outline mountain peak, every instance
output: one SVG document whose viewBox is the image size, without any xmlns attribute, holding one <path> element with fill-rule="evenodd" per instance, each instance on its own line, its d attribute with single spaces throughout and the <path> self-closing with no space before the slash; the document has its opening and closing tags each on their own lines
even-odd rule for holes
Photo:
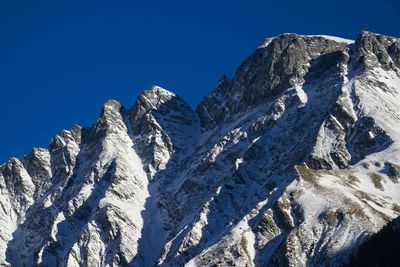
<svg viewBox="0 0 400 267">
<path fill-rule="evenodd" d="M 102 112 L 102 116 L 109 116 L 116 113 L 116 112 L 119 113 L 121 109 L 122 108 L 123 108 L 121 104 L 117 101 L 116 100 L 110 99 L 103 105 Z"/>
<path fill-rule="evenodd" d="M 115 100 L 107 101 L 97 122 L 87 130 L 77 126 L 54 137 L 47 149 L 35 150 L 28 155 L 0 167 L 0 241 L 0 265 L 25 266 L 39 265 L 140 266 L 201 266 L 224 265 L 251 266 L 341 266 L 370 233 L 375 232 L 392 219 L 400 215 L 400 134 L 400 94 L 399 46 L 398 39 L 366 33 L 349 46 L 350 41 L 330 36 L 309 36 L 285 34 L 269 39 L 241 64 L 231 79 L 223 76 L 209 95 L 205 97 L 195 111 L 178 96 L 158 86 L 142 91 L 132 108 L 126 110 Z"/>
<path fill-rule="evenodd" d="M 265 48 L 273 41 L 278 38 L 283 39 L 287 39 L 300 38 L 309 39 L 318 38 L 333 41 L 340 43 L 350 44 L 355 42 L 354 41 L 354 40 L 344 38 L 335 36 L 326 35 L 320 34 L 322 35 L 304 35 L 293 33 L 284 33 L 277 36 L 271 37 L 266 38 L 264 41 L 258 48 Z"/>
<path fill-rule="evenodd" d="M 144 89 L 138 97 L 132 109 L 136 110 L 140 109 L 144 111 L 148 111 L 150 109 L 156 109 L 165 102 L 170 101 L 173 99 L 177 99 L 178 97 L 173 93 L 169 91 L 168 90 L 156 85 L 155 85 L 150 88 L 151 89 L 145 90 Z"/>
<path fill-rule="evenodd" d="M 275 37 L 269 38 L 249 57 L 239 66 L 232 80 L 225 79 L 222 84 L 220 81 L 215 89 L 207 96 L 202 101 L 197 109 L 203 127 L 207 129 L 214 127 L 231 118 L 236 114 L 256 107 L 274 99 L 287 90 L 291 88 L 296 88 L 305 83 L 310 71 L 322 73 L 339 68 L 342 62 L 346 60 L 349 40 L 341 39 L 335 37 L 319 36 L 307 36 L 290 33 L 286 33 Z"/>
<path fill-rule="evenodd" d="M 358 37 L 355 43 L 355 54 L 354 67 L 356 64 L 364 70 L 370 70 L 377 67 L 381 66 L 386 70 L 392 70 L 397 72 L 400 65 L 400 39 L 398 38 L 382 35 L 366 31 L 362 31 Z"/>
<path fill-rule="evenodd" d="M 168 90 L 162 87 L 157 85 L 154 85 L 150 88 L 152 89 L 146 90 L 149 91 L 155 94 L 160 95 L 166 95 L 175 96 L 175 94 Z"/>
</svg>

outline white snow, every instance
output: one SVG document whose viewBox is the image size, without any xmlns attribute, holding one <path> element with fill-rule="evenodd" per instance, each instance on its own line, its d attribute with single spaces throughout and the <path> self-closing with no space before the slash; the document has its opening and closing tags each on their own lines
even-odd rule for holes
<svg viewBox="0 0 400 267">
<path fill-rule="evenodd" d="M 310 37 L 321 37 L 326 39 L 335 41 L 341 43 L 351 44 L 354 43 L 354 40 L 344 38 L 340 37 L 333 36 L 327 35 L 303 35 L 301 36 Z M 277 36 L 272 37 L 266 38 L 262 44 L 257 47 L 259 48 L 264 48 L 268 46 Z"/>
<path fill-rule="evenodd" d="M 307 95 L 300 85 L 296 85 L 295 88 L 296 91 L 298 96 L 299 96 L 301 103 L 302 101 L 303 107 L 306 103 L 307 105 L 308 97 Z"/>
<path fill-rule="evenodd" d="M 311 37 L 322 37 L 326 39 L 332 40 L 337 42 L 342 43 L 350 44 L 354 43 L 354 40 L 353 40 L 339 37 L 327 35 L 306 35 L 304 36 Z"/>
</svg>

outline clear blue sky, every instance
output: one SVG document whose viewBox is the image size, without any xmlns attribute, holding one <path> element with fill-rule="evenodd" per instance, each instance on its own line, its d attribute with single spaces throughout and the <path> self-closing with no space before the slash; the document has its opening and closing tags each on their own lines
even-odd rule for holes
<svg viewBox="0 0 400 267">
<path fill-rule="evenodd" d="M 0 163 L 12 156 L 19 157 L 29 152 L 32 147 L 46 147 L 51 137 L 76 123 L 87 127 L 94 123 L 105 101 L 112 98 L 117 100 L 127 107 L 132 106 L 139 92 L 156 84 L 178 94 L 194 107 L 214 86 L 222 74 L 232 75 L 236 67 L 268 36 L 274 36 L 284 32 L 294 32 L 302 34 L 328 34 L 354 39 L 362 29 L 400 37 L 399 9 L 398 0 L 363 1 L 359 0 L 291 1 L 224 0 L 182 1 L 62 1 L 46 0 L 34 1 L 0 0 L 0 90 L 1 94 L 0 117 Z"/>
</svg>

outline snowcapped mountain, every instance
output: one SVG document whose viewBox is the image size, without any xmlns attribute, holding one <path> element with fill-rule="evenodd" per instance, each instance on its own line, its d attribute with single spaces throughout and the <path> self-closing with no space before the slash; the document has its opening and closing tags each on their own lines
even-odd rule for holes
<svg viewBox="0 0 400 267">
<path fill-rule="evenodd" d="M 195 111 L 178 96 L 157 86 L 143 92 L 132 108 L 126 109 L 113 99 L 107 102 L 95 124 L 90 129 L 76 126 L 54 137 L 47 148 L 34 148 L 31 153 L 19 159 L 13 158 L 0 167 L 0 264 L 15 266 L 303 266 L 325 266 L 345 263 L 351 254 L 370 236 L 400 214 L 400 39 L 364 32 L 355 41 L 326 36 L 306 36 L 287 34 L 268 39 L 247 59 L 240 65 L 232 79 L 224 76 L 210 94 L 204 98 Z"/>
</svg>

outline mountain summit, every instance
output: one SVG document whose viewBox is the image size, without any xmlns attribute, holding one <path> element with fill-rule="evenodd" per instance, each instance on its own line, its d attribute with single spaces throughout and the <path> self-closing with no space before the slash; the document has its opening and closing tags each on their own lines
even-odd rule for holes
<svg viewBox="0 0 400 267">
<path fill-rule="evenodd" d="M 344 265 L 360 245 L 400 213 L 400 39 L 362 31 L 355 41 L 327 36 L 308 36 L 285 34 L 268 39 L 248 58 L 241 64 L 232 78 L 222 77 L 216 87 L 201 102 L 195 111 L 177 95 L 157 86 L 143 92 L 131 108 L 125 108 L 114 99 L 107 102 L 95 124 L 90 129 L 76 126 L 54 137 L 47 148 L 34 148 L 31 153 L 19 159 L 13 158 L 0 167 L 0 264 L 15 266 L 315 266 Z"/>
</svg>

